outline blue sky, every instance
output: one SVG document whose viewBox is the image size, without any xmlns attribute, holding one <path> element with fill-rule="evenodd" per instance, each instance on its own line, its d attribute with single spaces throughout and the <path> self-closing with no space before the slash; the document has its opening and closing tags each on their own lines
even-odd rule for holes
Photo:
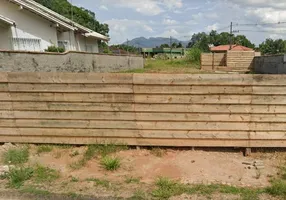
<svg viewBox="0 0 286 200">
<path fill-rule="evenodd" d="M 258 44 L 269 37 L 274 39 L 279 38 L 286 39 L 286 24 L 262 25 L 241 25 L 237 26 L 237 24 L 254 24 L 269 23 L 286 22 L 286 0 L 72 0 L 75 5 L 84 7 L 93 11 L 96 13 L 96 18 L 101 22 L 109 24 L 110 30 L 111 44 L 117 44 L 140 36 L 147 37 L 173 37 L 182 40 L 189 40 L 194 33 L 203 31 L 208 32 L 212 30 L 225 31 L 229 31 L 229 27 L 231 20 L 234 24 L 234 30 L 239 30 L 239 34 L 244 34 L 256 44 Z"/>
</svg>

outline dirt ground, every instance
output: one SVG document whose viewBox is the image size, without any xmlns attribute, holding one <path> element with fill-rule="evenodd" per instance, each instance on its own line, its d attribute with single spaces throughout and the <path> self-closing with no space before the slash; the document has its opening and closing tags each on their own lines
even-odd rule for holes
<svg viewBox="0 0 286 200">
<path fill-rule="evenodd" d="M 53 148 L 52 152 L 36 154 L 37 145 L 30 145 L 30 152 L 29 165 L 40 164 L 60 171 L 61 178 L 55 182 L 41 186 L 41 189 L 51 191 L 54 193 L 79 193 L 77 194 L 105 197 L 116 197 L 129 198 L 138 189 L 148 191 L 158 177 L 168 177 L 185 184 L 221 184 L 255 188 L 266 187 L 270 185 L 270 179 L 277 175 L 278 168 L 281 164 L 281 154 L 285 155 L 285 153 L 254 153 L 249 157 L 244 157 L 241 151 L 230 149 L 228 151 L 218 150 L 180 150 L 166 149 L 161 152 L 159 156 L 151 150 L 145 149 L 138 150 L 132 149 L 118 152 L 113 155 L 120 158 L 121 162 L 121 166 L 117 171 L 113 172 L 107 171 L 101 167 L 99 157 L 88 161 L 87 165 L 77 170 L 71 169 L 70 165 L 75 162 L 81 159 L 87 147 L 76 147 L 64 149 L 60 148 Z M 104 187 L 94 188 L 94 183 L 85 180 L 90 178 L 94 178 L 102 180 L 108 180 L 109 188 Z M 253 167 L 243 164 L 243 162 L 252 162 L 256 160 L 263 161 L 264 169 L 258 170 Z M 124 184 L 127 177 L 138 178 L 141 182 L 137 184 Z M 171 198 L 174 199 L 205 199 L 205 197 L 183 195 L 183 196 Z M 1 189 L 5 192 L 5 181 L 1 180 L 0 185 Z M 72 158 L 71 154 L 76 151 L 80 154 Z M 229 196 L 224 199 L 236 199 L 236 196 Z M 222 199 L 222 196 L 216 197 L 215 196 L 211 199 Z M 0 148 L 0 153 L 6 150 L 0 147 Z M 72 178 L 78 179 L 76 182 L 71 181 Z M 260 199 L 271 199 L 269 196 Z"/>
</svg>

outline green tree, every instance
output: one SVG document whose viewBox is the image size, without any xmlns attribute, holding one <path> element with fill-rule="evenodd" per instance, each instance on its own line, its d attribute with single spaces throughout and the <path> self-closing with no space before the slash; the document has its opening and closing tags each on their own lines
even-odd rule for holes
<svg viewBox="0 0 286 200">
<path fill-rule="evenodd" d="M 263 55 L 274 55 L 279 54 L 286 53 L 286 41 L 279 39 L 275 40 L 268 38 L 268 39 L 259 45 L 259 49 Z"/>
<path fill-rule="evenodd" d="M 87 9 L 78 7 L 71 4 L 66 0 L 34 0 L 37 2 L 59 14 L 64 16 L 67 18 L 71 19 L 79 24 L 97 32 L 106 36 L 108 36 L 109 30 L 109 28 L 107 24 L 102 24 L 98 21 L 97 21 L 95 17 L 95 13 Z"/>
<path fill-rule="evenodd" d="M 183 46 L 181 42 L 180 41 L 176 48 L 183 48 Z"/>
<path fill-rule="evenodd" d="M 169 44 L 163 44 L 159 46 L 161 47 L 159 48 L 170 48 Z"/>
<path fill-rule="evenodd" d="M 234 43 L 240 45 L 251 48 L 253 48 L 254 50 L 255 46 L 254 44 L 250 42 L 251 41 L 247 39 L 246 36 L 242 35 L 237 35 L 234 39 Z"/>
<path fill-rule="evenodd" d="M 208 52 L 209 50 L 209 45 L 219 46 L 220 45 L 226 45 L 230 44 L 230 33 L 224 32 L 223 32 L 219 34 L 215 31 L 214 30 L 209 33 L 210 34 L 203 33 L 205 32 L 194 34 L 192 37 L 187 47 L 189 48 L 193 48 L 194 47 L 199 49 L 203 51 L 204 52 Z M 250 48 L 254 48 L 256 46 L 253 44 L 243 35 L 233 36 L 232 34 L 233 40 L 233 44 L 239 44 Z"/>
</svg>

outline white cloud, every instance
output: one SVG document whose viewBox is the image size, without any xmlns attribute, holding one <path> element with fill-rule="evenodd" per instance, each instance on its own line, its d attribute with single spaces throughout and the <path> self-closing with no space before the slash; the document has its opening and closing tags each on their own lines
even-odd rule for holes
<svg viewBox="0 0 286 200">
<path fill-rule="evenodd" d="M 170 10 L 182 8 L 183 4 L 182 0 L 134 0 L 101 0 L 101 2 L 116 5 L 122 7 L 130 8 L 141 14 L 150 16 L 154 16 L 162 13 L 166 11 L 166 9 Z"/>
<path fill-rule="evenodd" d="M 179 33 L 174 29 L 170 29 L 165 31 L 161 34 L 157 36 L 160 37 L 165 37 L 169 38 L 170 36 L 173 37 L 178 37 L 179 35 Z"/>
<path fill-rule="evenodd" d="M 209 32 L 213 30 L 217 30 L 219 28 L 219 24 L 217 23 L 210 25 L 206 27 L 206 31 L 208 31 Z"/>
<path fill-rule="evenodd" d="M 260 7 L 271 7 L 281 9 L 286 8 L 286 1 L 284 0 L 227 0 L 230 2 L 237 3 L 235 4 L 247 6 Z"/>
<path fill-rule="evenodd" d="M 101 5 L 99 8 L 100 10 L 104 10 L 108 11 L 108 9 L 105 5 Z"/>
<path fill-rule="evenodd" d="M 178 23 L 176 20 L 174 20 L 167 18 L 168 19 L 164 19 L 163 22 L 164 25 L 174 25 Z"/>
<path fill-rule="evenodd" d="M 247 10 L 247 15 L 250 16 L 258 18 L 260 21 L 265 22 L 269 22 L 274 23 L 282 21 L 286 21 L 286 11 L 284 10 L 279 10 L 272 8 L 252 8 Z"/>
<path fill-rule="evenodd" d="M 145 24 L 146 25 L 143 25 L 144 30 L 148 32 L 153 33 L 154 31 L 151 27 Z"/>
<path fill-rule="evenodd" d="M 112 19 L 104 22 L 108 24 L 110 29 L 110 33 L 111 41 L 112 44 L 116 44 L 125 42 L 127 38 L 132 39 L 139 36 L 142 36 L 149 33 L 153 33 L 155 31 L 147 24 L 149 23 L 143 20 L 139 20 L 119 19 Z"/>
</svg>

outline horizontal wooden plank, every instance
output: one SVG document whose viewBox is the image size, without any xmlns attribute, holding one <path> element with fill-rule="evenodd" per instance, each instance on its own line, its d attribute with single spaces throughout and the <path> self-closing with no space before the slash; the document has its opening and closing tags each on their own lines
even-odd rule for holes
<svg viewBox="0 0 286 200">
<path fill-rule="evenodd" d="M 115 84 L 27 84 L 9 83 L 9 91 L 12 92 L 61 92 L 70 93 L 68 92 L 77 93 L 84 93 L 88 92 L 93 93 L 133 93 L 133 86 L 131 85 Z M 1 90 L 1 83 L 0 85 L 0 91 L 8 91 L 6 90 Z"/>
<path fill-rule="evenodd" d="M 213 114 L 205 113 L 161 113 L 123 112 L 100 112 L 62 111 L 0 111 L 0 119 L 61 119 L 65 120 L 69 119 L 86 120 L 107 120 L 136 121 L 134 120 L 143 121 L 164 121 L 195 122 L 286 122 L 286 114 L 229 114 L 211 113 Z"/>
<path fill-rule="evenodd" d="M 185 104 L 183 103 L 206 104 L 246 104 L 277 105 L 281 104 L 282 105 L 286 105 L 286 95 L 223 95 L 225 94 L 219 95 L 184 95 L 176 94 L 178 95 L 166 94 L 135 94 L 134 98 L 136 103 L 164 103 L 168 104 L 175 103 L 180 103 Z"/>
<path fill-rule="evenodd" d="M 24 93 L 19 92 L 3 93 L 4 92 L 0 93 L 0 101 L 20 101 L 41 102 L 86 102 L 113 103 L 111 102 L 118 103 L 130 103 L 134 102 L 134 95 L 132 94 L 116 94 L 108 93 L 110 94 L 94 93 L 36 93 L 22 92 Z"/>
<path fill-rule="evenodd" d="M 73 128 L 96 129 L 129 129 L 152 130 L 190 130 L 194 131 L 196 130 L 200 131 L 204 130 L 213 131 L 272 131 L 286 131 L 286 123 L 264 122 L 259 123 L 251 122 L 252 123 L 244 122 L 167 122 L 159 121 L 155 122 L 151 121 L 110 121 L 88 120 L 54 120 L 22 119 L 0 119 L 0 127 L 5 127 L 9 128 L 18 127 L 29 128 L 33 127 L 36 128 Z"/>
<path fill-rule="evenodd" d="M 176 113 L 180 112 L 185 113 L 226 113 L 232 114 L 239 113 L 270 113 L 275 114 L 279 113 L 284 114 L 286 113 L 286 106 L 278 105 L 213 105 L 209 104 L 203 105 L 188 104 L 190 105 L 184 104 L 179 104 L 175 105 L 169 104 L 136 104 L 135 107 L 135 111 L 138 112 L 165 112 Z"/>
<path fill-rule="evenodd" d="M 162 86 L 134 85 L 134 93 L 137 94 L 245 94 L 252 94 L 252 86 L 200 86 Z"/>
<path fill-rule="evenodd" d="M 108 138 L 100 137 L 102 138 L 92 137 L 49 137 L 41 136 L 37 137 L 33 136 L 29 137 L 30 136 L 21 136 L 23 137 L 15 136 L 6 136 L 4 137 L 0 137 L 0 142 L 5 143 L 5 142 L 20 143 L 31 143 L 31 144 L 35 143 L 40 144 L 40 143 L 47 144 L 102 144 L 111 144 L 109 143 L 117 144 L 121 144 L 141 146 L 161 146 L 184 147 L 191 147 L 189 146 L 202 147 L 249 147 L 249 140 L 212 140 L 204 139 L 206 140 L 194 139 L 168 139 L 134 138 L 123 138 L 125 139 L 119 138 Z M 280 146 L 282 146 L 283 142 L 279 142 Z M 284 146 L 286 146 L 286 142 L 284 142 Z"/>
<path fill-rule="evenodd" d="M 230 105 L 208 104 L 204 105 L 204 104 L 199 105 L 195 104 L 140 104 L 118 103 L 82 103 L 44 102 L 0 102 L 0 110 L 10 110 L 12 109 L 20 111 L 31 111 L 29 110 L 38 111 L 84 111 L 88 112 L 97 111 L 127 112 L 147 112 L 170 113 L 211 113 L 209 114 L 218 113 L 222 113 L 231 114 L 242 113 L 249 114 L 247 113 L 266 114 L 286 114 L 286 106 L 280 105 L 249 105 L 245 104 L 237 105 Z"/>
<path fill-rule="evenodd" d="M 165 131 L 157 130 L 136 130 L 104 129 L 60 129 L 38 128 L 20 128 L 16 129 L 12 128 L 0 128 L 0 137 L 7 136 L 53 136 L 58 137 L 56 136 L 77 137 L 105 137 L 110 138 L 108 137 L 127 138 L 148 138 L 183 139 L 181 138 L 188 139 L 249 139 L 249 132 L 243 131 L 236 132 L 224 131 L 169 131 L 163 130 Z M 278 138 L 282 139 L 281 137 Z"/>
<path fill-rule="evenodd" d="M 163 94 L 159 95 L 153 94 L 155 95 L 149 94 L 135 94 L 134 98 L 136 103 L 171 103 L 184 103 L 191 104 L 189 103 L 202 104 L 250 104 L 252 100 L 252 95 L 184 95 L 176 94 L 178 95 L 168 94 L 170 95 Z M 286 105 L 286 98 L 284 96 L 275 97 L 269 96 L 273 99 L 274 99 L 278 102 L 285 102 Z M 270 100 L 271 99 L 267 96 L 263 96 L 261 100 L 259 101 L 264 104 L 265 104 L 264 99 L 266 99 Z M 259 97 L 254 97 L 257 99 L 259 100 Z M 268 102 L 271 103 L 273 102 Z"/>
<path fill-rule="evenodd" d="M 8 76 L 7 72 L 0 72 L 0 83 L 3 83 L 8 82 Z"/>
<path fill-rule="evenodd" d="M 275 86 L 282 85 L 286 86 L 285 79 L 286 75 L 264 75 L 256 74 L 258 75 L 250 74 L 193 74 L 175 74 L 177 75 L 169 74 L 134 74 L 134 84 L 158 85 L 271 85 Z"/>
<path fill-rule="evenodd" d="M 29 110 L 38 111 L 40 110 L 45 111 L 47 110 L 52 111 L 113 111 L 117 112 L 121 111 L 123 112 L 130 111 L 134 111 L 134 104 L 120 103 L 67 103 L 57 102 L 59 103 L 51 102 L 0 102 L 0 110 L 11 110 L 12 108 L 15 110 L 20 110 L 31 111 Z"/>
<path fill-rule="evenodd" d="M 39 128 L 0 128 L 0 136 L 37 136 L 52 137 L 50 136 L 59 137 L 104 137 L 108 138 L 112 137 L 123 138 L 148 138 L 181 139 L 228 139 L 239 140 L 243 139 L 262 140 L 286 140 L 286 131 L 282 132 L 261 132 L 241 131 L 237 131 L 233 132 L 229 131 L 178 131 L 144 130 L 130 130 L 108 129 L 61 129 Z"/>
<path fill-rule="evenodd" d="M 283 94 L 286 94 L 286 87 L 284 86 L 262 86 L 264 87 L 260 86 L 253 86 L 253 94 L 268 94 L 272 95 L 279 94 L 277 95 L 281 94 L 279 95 Z"/>
<path fill-rule="evenodd" d="M 133 80 L 133 75 L 131 74 L 109 73 L 61 73 L 57 72 L 51 73 L 39 72 L 9 72 L 7 76 L 8 76 L 8 81 L 11 83 L 96 83 L 119 84 L 132 84 Z"/>
<path fill-rule="evenodd" d="M 67 119 L 88 120 L 127 120 L 132 121 L 136 120 L 135 115 L 137 114 L 133 112 L 83 112 L 61 111 L 0 111 L 0 119 L 31 119 Z"/>
</svg>

